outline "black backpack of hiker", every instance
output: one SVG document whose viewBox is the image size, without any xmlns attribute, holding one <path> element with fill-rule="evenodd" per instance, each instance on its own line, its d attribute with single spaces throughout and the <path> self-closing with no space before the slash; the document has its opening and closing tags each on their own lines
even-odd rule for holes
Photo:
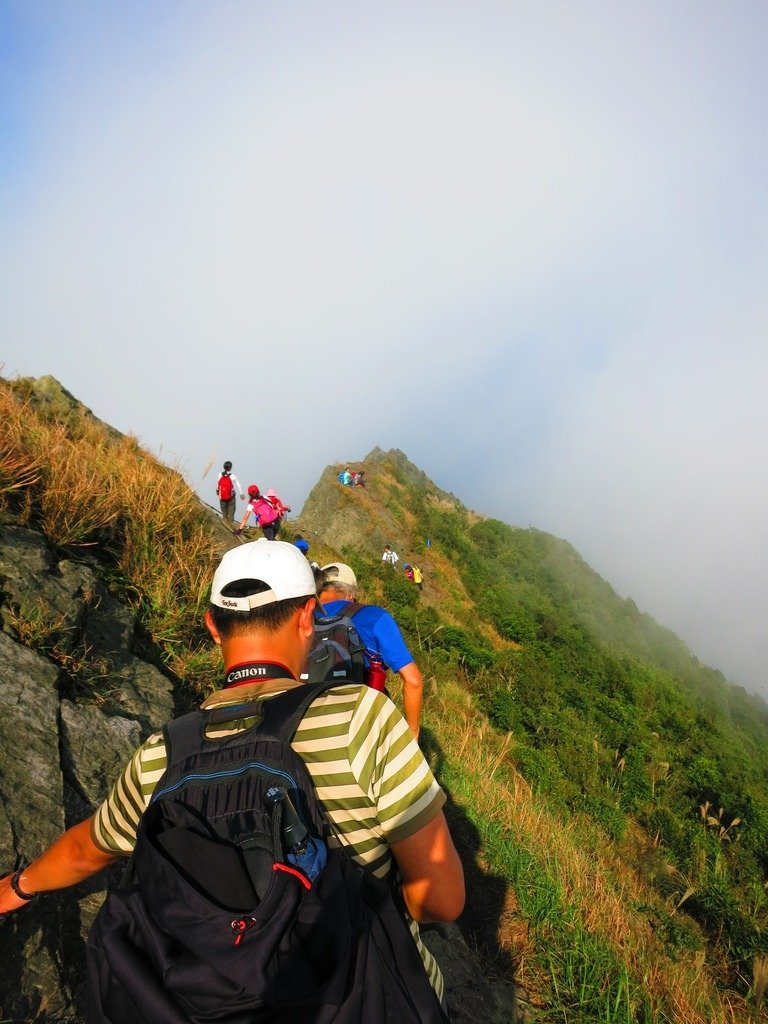
<svg viewBox="0 0 768 1024">
<path fill-rule="evenodd" d="M 354 615 L 366 606 L 356 602 L 349 602 L 334 616 L 315 616 L 314 635 L 311 650 L 301 675 L 302 680 L 312 683 L 335 680 L 366 683 L 368 674 L 364 647 L 353 621 Z"/>
<path fill-rule="evenodd" d="M 87 1023 L 97 1024 L 445 1024 L 447 1019 L 431 986 L 415 944 L 388 884 L 354 863 L 340 847 L 327 847 L 323 813 L 304 762 L 289 744 L 311 701 L 333 685 L 297 687 L 258 704 L 193 713 L 166 725 L 168 766 L 139 825 L 136 845 L 123 886 L 109 894 L 90 931 L 87 947 Z M 206 728 L 244 717 L 257 717 L 256 725 L 222 739 L 207 739 Z"/>
</svg>

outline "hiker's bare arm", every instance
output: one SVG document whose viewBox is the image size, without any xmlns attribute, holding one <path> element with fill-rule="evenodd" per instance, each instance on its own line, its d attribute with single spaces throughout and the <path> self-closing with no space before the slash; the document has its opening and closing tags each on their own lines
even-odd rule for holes
<svg viewBox="0 0 768 1024">
<path fill-rule="evenodd" d="M 118 855 L 107 853 L 95 845 L 91 837 L 91 817 L 63 833 L 40 857 L 26 867 L 19 882 L 21 890 L 30 894 L 50 891 L 71 886 L 96 873 L 116 860 Z M 10 884 L 11 874 L 0 880 L 0 914 L 8 913 L 27 905 L 28 901 L 21 900 L 13 891 Z"/>
<path fill-rule="evenodd" d="M 404 715 L 414 737 L 418 740 L 423 699 L 423 675 L 414 661 L 400 668 L 399 673 L 403 683 L 403 697 Z"/>
<path fill-rule="evenodd" d="M 403 894 L 407 908 L 414 919 L 421 923 L 436 921 L 450 922 L 456 919 L 464 908 L 465 894 L 463 868 L 450 834 L 444 814 L 440 812 L 434 819 L 416 833 L 405 840 L 392 844 L 391 849 L 403 879 Z"/>
</svg>

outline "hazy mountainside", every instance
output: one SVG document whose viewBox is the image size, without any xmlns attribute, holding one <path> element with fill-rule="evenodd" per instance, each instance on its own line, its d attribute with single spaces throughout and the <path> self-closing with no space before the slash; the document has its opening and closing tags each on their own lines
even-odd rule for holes
<svg viewBox="0 0 768 1024">
<path fill-rule="evenodd" d="M 444 963 L 458 1023 L 512 1021 L 512 977 L 523 986 L 522 1011 L 534 1019 L 565 1022 L 741 1022 L 763 1019 L 762 999 L 768 984 L 768 707 L 699 663 L 679 639 L 620 597 L 563 540 L 479 516 L 437 486 L 401 452 L 376 449 L 364 460 L 368 487 L 344 487 L 336 481 L 340 466 L 326 468 L 298 518 L 282 527 L 286 540 L 302 532 L 316 561 L 349 560 L 363 584 L 362 599 L 386 604 L 397 617 L 426 679 L 422 746 L 448 796 L 446 810 L 464 862 L 469 901 L 459 924 L 470 949 L 446 931 L 429 936 Z M 0 383 L 0 753 L 0 850 L 6 862 L 34 856 L 57 831 L 93 810 L 124 753 L 172 708 L 178 713 L 219 683 L 220 664 L 201 624 L 213 567 L 224 548 L 236 542 L 218 517 L 202 505 L 177 472 L 160 465 L 135 442 L 101 423 L 51 378 Z M 76 1021 L 82 973 L 82 936 L 101 898 L 104 880 L 45 900 L 0 925 L 0 952 L 13 969 L 0 979 L 0 1020 Z M 401 572 L 405 561 L 422 567 L 425 585 L 420 592 Z M 380 562 L 385 542 L 401 555 L 397 571 Z"/>
<path fill-rule="evenodd" d="M 368 485 L 364 491 L 337 483 L 338 466 L 327 468 L 305 505 L 299 525 L 344 552 L 367 585 L 370 598 L 383 597 L 432 668 L 431 685 L 438 690 L 452 670 L 463 682 L 477 711 L 484 712 L 508 743 L 508 758 L 547 808 L 564 821 L 590 822 L 615 844 L 616 853 L 646 887 L 653 927 L 673 940 L 673 955 L 696 950 L 716 964 L 717 983 L 745 991 L 765 964 L 768 912 L 765 890 L 768 863 L 768 705 L 727 682 L 721 673 L 700 664 L 680 639 L 617 594 L 563 541 L 535 530 L 520 530 L 470 512 L 458 499 L 436 488 L 402 453 L 376 450 L 352 469 L 365 466 Z M 378 562 L 385 542 L 426 573 L 423 595 L 382 569 Z M 651 911 L 650 894 L 661 903 Z"/>
</svg>

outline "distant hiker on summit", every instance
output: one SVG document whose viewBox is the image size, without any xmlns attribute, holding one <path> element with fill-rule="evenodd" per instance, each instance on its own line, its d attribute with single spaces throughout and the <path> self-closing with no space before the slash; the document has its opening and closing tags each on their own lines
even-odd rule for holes
<svg viewBox="0 0 768 1024">
<path fill-rule="evenodd" d="M 249 516 L 253 513 L 257 526 L 261 526 L 262 532 L 265 538 L 270 541 L 274 541 L 277 533 L 279 514 L 277 510 L 267 498 L 261 494 L 257 485 L 251 484 L 248 488 L 249 501 L 239 527 L 234 533 L 241 534 L 245 529 Z"/>
<path fill-rule="evenodd" d="M 367 664 L 375 655 L 384 663 L 384 667 L 400 675 L 403 683 L 403 701 L 405 718 L 415 738 L 418 739 L 423 698 L 423 677 L 410 652 L 392 615 L 383 608 L 375 605 L 358 605 L 351 617 L 365 653 Z M 325 577 L 319 596 L 327 617 L 339 615 L 347 605 L 357 602 L 357 579 L 351 567 L 342 563 L 332 563 L 321 567 Z"/>
<path fill-rule="evenodd" d="M 465 897 L 463 870 L 442 811 L 446 798 L 399 712 L 386 695 L 356 683 L 303 685 L 297 680 L 310 648 L 317 597 L 311 566 L 294 545 L 260 540 L 228 551 L 214 573 L 205 624 L 223 656 L 224 679 L 198 710 L 169 722 L 136 750 L 106 798 L 91 817 L 70 828 L 37 858 L 0 878 L 0 916 L 27 906 L 39 894 L 76 884 L 132 852 L 132 867 L 121 887 L 109 893 L 90 932 L 86 949 L 88 1024 L 179 1024 L 183 1021 L 378 1024 L 445 1024 L 442 973 L 420 938 L 417 922 L 453 921 L 462 911 Z"/>
<path fill-rule="evenodd" d="M 219 499 L 221 512 L 224 520 L 234 524 L 236 502 L 235 491 L 239 492 L 241 500 L 245 499 L 242 487 L 238 479 L 232 472 L 232 461 L 226 461 L 223 465 L 223 469 L 217 483 L 216 492 Z"/>
<path fill-rule="evenodd" d="M 385 547 L 382 557 L 382 561 L 389 564 L 394 568 L 399 560 L 399 557 L 388 543 Z"/>
</svg>

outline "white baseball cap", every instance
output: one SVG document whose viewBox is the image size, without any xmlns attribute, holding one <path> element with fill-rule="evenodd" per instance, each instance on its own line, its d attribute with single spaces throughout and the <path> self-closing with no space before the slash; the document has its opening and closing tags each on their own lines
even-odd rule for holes
<svg viewBox="0 0 768 1024">
<path fill-rule="evenodd" d="M 343 563 L 330 563 L 322 567 L 322 572 L 325 574 L 326 582 L 331 583 L 337 582 L 349 586 L 357 587 L 357 580 L 354 572 L 351 567 Z"/>
<path fill-rule="evenodd" d="M 305 556 L 293 544 L 261 538 L 256 541 L 244 544 L 227 552 L 223 557 L 214 575 L 210 601 L 215 606 L 231 610 L 246 611 L 272 603 L 294 598 L 316 596 L 316 586 L 313 572 Z M 227 586 L 242 580 L 257 580 L 266 585 L 268 589 L 252 595 L 241 597 L 224 596 L 222 592 Z"/>
</svg>

